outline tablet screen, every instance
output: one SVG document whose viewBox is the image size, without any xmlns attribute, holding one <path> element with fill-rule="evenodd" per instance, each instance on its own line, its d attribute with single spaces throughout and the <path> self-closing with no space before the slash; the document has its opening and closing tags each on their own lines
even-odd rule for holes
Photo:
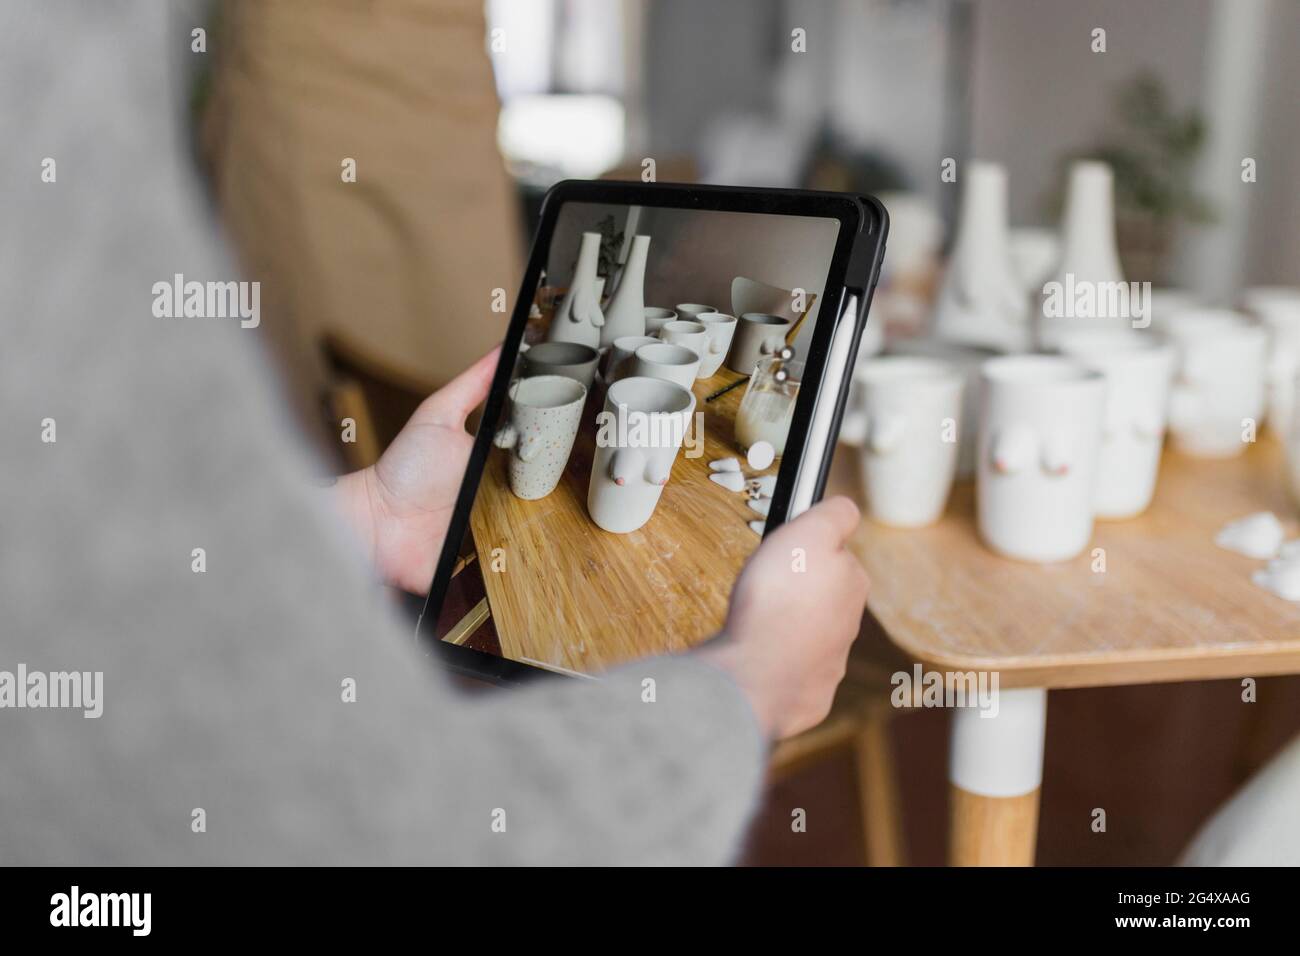
<svg viewBox="0 0 1300 956">
<path fill-rule="evenodd" d="M 716 634 L 724 622 L 730 590 L 745 560 L 761 541 L 801 378 L 840 229 L 837 219 L 758 213 L 568 202 L 558 212 L 503 411 L 489 427 L 493 440 L 434 633 L 438 639 L 548 670 L 588 675 L 630 659 L 681 651 Z"/>
</svg>

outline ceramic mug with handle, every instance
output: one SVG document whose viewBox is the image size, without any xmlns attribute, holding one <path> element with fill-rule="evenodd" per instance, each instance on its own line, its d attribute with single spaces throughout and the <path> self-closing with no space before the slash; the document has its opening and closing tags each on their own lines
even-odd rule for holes
<svg viewBox="0 0 1300 956">
<path fill-rule="evenodd" d="M 555 489 L 570 456 L 588 391 L 580 382 L 566 376 L 540 375 L 516 380 L 510 387 L 511 406 L 508 419 L 496 432 L 493 444 L 509 451 L 508 480 L 512 493 L 523 500 L 534 500 L 546 497 Z"/>
<path fill-rule="evenodd" d="M 861 396 L 861 407 L 852 413 L 853 425 L 863 436 L 860 461 L 868 515 L 877 522 L 897 527 L 919 527 L 936 522 L 943 513 L 955 475 L 959 456 L 965 374 L 958 364 L 927 357 L 890 356 L 873 358 L 859 366 L 854 377 Z"/>
<path fill-rule="evenodd" d="M 785 345 L 785 338 L 793 321 L 783 316 L 765 313 L 746 313 L 739 318 L 726 364 L 729 369 L 744 374 L 751 374 L 759 360 L 776 353 Z"/>
<path fill-rule="evenodd" d="M 1137 334 L 1133 332 L 1069 331 L 1059 333 L 1058 344 L 1061 351 L 1103 374 L 1108 384 L 1096 488 L 1096 512 L 1098 518 L 1121 519 L 1136 516 L 1148 507 L 1156 486 L 1166 422 L 1169 393 L 1174 364 L 1174 351 L 1154 334 Z"/>
<path fill-rule="evenodd" d="M 730 348 L 738 323 L 737 317 L 724 313 L 710 312 L 699 315 L 695 321 L 703 325 L 707 334 L 707 342 L 701 355 L 700 378 L 709 378 L 717 372 Z"/>
</svg>

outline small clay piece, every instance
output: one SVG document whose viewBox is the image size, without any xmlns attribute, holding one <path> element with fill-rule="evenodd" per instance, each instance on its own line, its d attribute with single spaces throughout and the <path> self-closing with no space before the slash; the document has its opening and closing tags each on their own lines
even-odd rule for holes
<svg viewBox="0 0 1300 956">
<path fill-rule="evenodd" d="M 1284 539 L 1284 531 L 1278 518 L 1271 512 L 1258 512 L 1226 524 L 1215 538 L 1215 543 L 1221 547 L 1257 559 L 1271 559 L 1277 555 Z"/>
<path fill-rule="evenodd" d="M 710 475 L 710 480 L 734 492 L 740 492 L 744 490 L 745 482 L 742 474 L 738 472 L 723 471 L 715 473 Z"/>
<path fill-rule="evenodd" d="M 747 453 L 747 461 L 750 467 L 755 470 L 762 470 L 770 466 L 775 461 L 775 450 L 772 444 L 764 440 L 760 440 L 751 445 Z"/>
</svg>

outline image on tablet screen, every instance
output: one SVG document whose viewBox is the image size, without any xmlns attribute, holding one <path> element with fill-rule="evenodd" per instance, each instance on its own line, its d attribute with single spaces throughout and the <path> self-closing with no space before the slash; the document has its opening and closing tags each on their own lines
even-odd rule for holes
<svg viewBox="0 0 1300 956">
<path fill-rule="evenodd" d="M 570 202 L 561 209 L 517 357 L 506 407 L 490 428 L 493 442 L 435 630 L 438 639 L 547 669 L 588 675 L 635 658 L 681 651 L 716 634 L 724 622 L 729 592 L 742 566 L 759 543 L 840 227 L 836 219 Z"/>
</svg>

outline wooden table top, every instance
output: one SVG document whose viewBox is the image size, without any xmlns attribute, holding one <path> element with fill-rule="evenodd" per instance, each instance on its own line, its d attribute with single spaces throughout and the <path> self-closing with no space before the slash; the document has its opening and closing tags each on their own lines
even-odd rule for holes
<svg viewBox="0 0 1300 956">
<path fill-rule="evenodd" d="M 1265 563 L 1217 547 L 1212 539 L 1226 522 L 1263 509 L 1277 513 L 1292 538 L 1300 529 L 1286 486 L 1282 448 L 1272 439 L 1262 439 L 1236 460 L 1194 460 L 1166 450 L 1153 503 L 1144 515 L 1128 521 L 1097 521 L 1091 546 L 1081 557 L 1055 565 L 1033 565 L 997 556 L 980 544 L 974 522 L 974 482 L 958 482 L 941 521 L 919 531 L 891 529 L 864 519 L 852 544 L 873 579 L 869 609 L 892 641 L 910 657 L 938 670 L 997 669 L 1001 686 L 1079 687 L 1300 673 L 1300 606 L 1266 592 L 1251 581 L 1251 573 Z M 840 445 L 828 489 L 860 499 L 858 451 Z M 1105 549 L 1106 572 L 1093 572 L 1093 548 Z"/>
<path fill-rule="evenodd" d="M 714 377 L 695 383 L 696 411 L 704 413 L 703 454 L 693 458 L 681 451 L 653 516 L 640 530 L 625 535 L 606 532 L 592 522 L 585 506 L 595 446 L 596 414 L 603 409 L 604 389 L 594 386 L 564 476 L 551 495 L 536 501 L 523 501 L 510 493 L 506 476 L 508 453 L 492 448 L 471 516 L 472 535 L 483 564 L 488 599 L 503 653 L 513 659 L 568 670 L 592 673 L 630 659 L 679 651 L 714 635 L 723 623 L 731 587 L 744 562 L 761 540 L 747 525 L 762 516 L 748 507 L 744 496 L 709 480 L 709 461 L 729 457 L 742 458 L 733 443 L 733 423 L 745 386 L 738 387 L 709 404 L 704 398 L 741 377 L 723 367 Z M 504 548 L 505 572 L 492 572 L 491 554 L 496 547 Z M 775 474 L 779 461 L 760 474 Z"/>
</svg>

